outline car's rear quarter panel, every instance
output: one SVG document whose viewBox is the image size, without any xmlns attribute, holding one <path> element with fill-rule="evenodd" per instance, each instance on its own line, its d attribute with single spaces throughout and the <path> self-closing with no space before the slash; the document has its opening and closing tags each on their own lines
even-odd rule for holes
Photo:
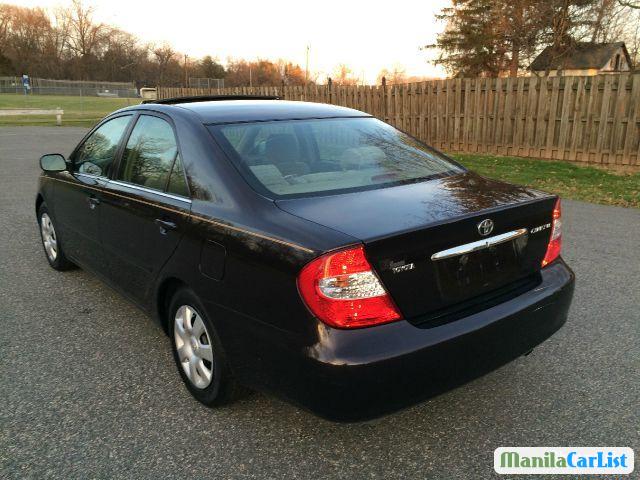
<svg viewBox="0 0 640 480">
<path fill-rule="evenodd" d="M 206 306 L 207 312 L 218 330 L 236 373 L 241 376 L 250 371 L 253 379 L 245 379 L 250 383 L 255 383 L 255 371 L 261 367 L 271 371 L 276 367 L 271 358 L 268 362 L 260 351 L 268 345 L 273 355 L 273 345 L 280 344 L 290 349 L 317 342 L 318 324 L 301 300 L 297 288 L 297 274 L 304 265 L 323 252 L 357 242 L 355 238 L 282 211 L 270 200 L 260 196 L 248 186 L 218 148 L 208 131 L 188 113 L 173 118 L 179 134 L 182 154 L 193 198 L 189 226 L 177 249 L 158 278 L 156 291 L 161 293 L 161 285 L 169 279 L 176 279 L 190 286 Z M 156 308 L 164 299 L 155 298 Z M 203 265 L 202 261 L 213 261 L 214 265 Z M 220 248 L 209 248 L 211 241 Z"/>
<path fill-rule="evenodd" d="M 293 224 L 288 226 L 303 232 L 302 237 L 311 236 L 305 244 L 314 248 L 302 247 L 289 241 L 282 243 L 281 238 L 294 238 L 281 231 L 276 240 L 273 228 L 269 229 L 269 238 L 254 225 L 249 226 L 225 219 L 225 226 L 213 212 L 213 206 L 195 202 L 190 226 L 173 257 L 164 268 L 159 283 L 172 278 L 178 279 L 191 287 L 202 301 L 221 338 L 233 370 L 240 380 L 250 385 L 267 388 L 279 369 L 280 357 L 318 342 L 318 323 L 302 302 L 297 289 L 297 274 L 304 265 L 322 251 L 333 248 L 352 239 L 326 231 L 327 229 L 293 217 Z M 204 273 L 203 257 L 203 251 L 211 240 L 222 247 L 217 253 L 223 257 L 223 274 L 217 279 Z M 288 215 L 274 207 L 274 216 Z"/>
</svg>

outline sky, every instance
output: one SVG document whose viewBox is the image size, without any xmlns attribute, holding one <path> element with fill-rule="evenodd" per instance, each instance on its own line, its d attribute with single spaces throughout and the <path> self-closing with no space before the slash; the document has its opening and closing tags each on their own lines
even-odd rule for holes
<svg viewBox="0 0 640 480">
<path fill-rule="evenodd" d="M 445 26 L 435 20 L 434 14 L 449 4 L 449 0 L 430 1 L 324 0 L 317 2 L 280 0 L 256 1 L 247 0 L 223 1 L 184 0 L 180 1 L 84 0 L 84 5 L 95 7 L 94 19 L 111 24 L 136 35 L 144 42 L 169 43 L 177 50 L 192 57 L 201 57 L 208 54 L 218 58 L 224 63 L 228 57 L 252 59 L 261 58 L 273 60 L 284 58 L 305 67 L 306 46 L 310 44 L 309 71 L 318 73 L 321 79 L 332 73 L 337 65 L 343 63 L 349 66 L 355 77 L 364 78 L 366 83 L 374 83 L 381 68 L 393 69 L 394 65 L 400 65 L 408 75 L 439 77 L 445 76 L 445 71 L 428 63 L 436 54 L 434 50 L 423 51 L 420 47 L 434 42 L 437 35 Z M 60 5 L 68 5 L 67 0 L 5 0 L 5 3 L 50 8 Z"/>
</svg>

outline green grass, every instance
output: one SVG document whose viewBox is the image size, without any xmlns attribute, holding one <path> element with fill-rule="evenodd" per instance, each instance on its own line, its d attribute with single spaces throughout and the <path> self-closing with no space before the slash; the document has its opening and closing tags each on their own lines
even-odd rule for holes
<svg viewBox="0 0 640 480">
<path fill-rule="evenodd" d="M 139 99 L 91 97 L 35 95 L 9 94 L 0 94 L 0 109 L 38 108 L 49 109 L 62 108 L 65 112 L 62 118 L 63 126 L 83 126 L 88 127 L 92 126 L 105 116 L 113 111 L 126 106 L 141 103 Z M 0 116 L 0 126 L 19 125 L 55 125 L 55 115 L 41 116 L 30 116 Z"/>
<path fill-rule="evenodd" d="M 453 154 L 452 156 L 465 166 L 485 176 L 513 183 L 530 186 L 542 190 L 555 193 L 564 198 L 579 200 L 596 203 L 640 208 L 640 172 L 632 174 L 620 174 L 598 168 L 581 166 L 567 162 L 485 155 L 467 154 Z"/>
</svg>

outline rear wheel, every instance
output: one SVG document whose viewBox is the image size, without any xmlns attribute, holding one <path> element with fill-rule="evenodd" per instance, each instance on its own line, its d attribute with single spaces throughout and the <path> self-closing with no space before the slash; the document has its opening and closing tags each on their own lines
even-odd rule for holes
<svg viewBox="0 0 640 480">
<path fill-rule="evenodd" d="M 42 203 L 38 210 L 38 219 L 43 247 L 48 261 L 52 268 L 61 271 L 67 270 L 74 267 L 74 264 L 68 260 L 62 247 L 62 245 L 56 231 L 54 223 L 47 209 L 46 204 Z"/>
<path fill-rule="evenodd" d="M 181 377 L 190 393 L 200 402 L 210 407 L 219 406 L 228 403 L 236 398 L 241 389 L 233 378 L 223 349 L 218 336 L 211 322 L 204 313 L 201 304 L 193 292 L 186 288 L 182 288 L 173 296 L 168 313 L 168 328 L 171 340 L 174 359 Z"/>
</svg>

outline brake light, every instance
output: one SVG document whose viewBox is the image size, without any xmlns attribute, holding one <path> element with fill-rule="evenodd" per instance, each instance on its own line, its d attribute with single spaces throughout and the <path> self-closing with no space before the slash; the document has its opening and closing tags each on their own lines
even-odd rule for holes
<svg viewBox="0 0 640 480">
<path fill-rule="evenodd" d="M 551 235 L 547 248 L 545 256 L 542 262 L 542 267 L 544 267 L 553 261 L 559 256 L 561 251 L 562 235 L 561 205 L 560 199 L 558 198 L 554 207 L 553 212 Z"/>
<path fill-rule="evenodd" d="M 304 267 L 298 277 L 298 287 L 303 300 L 314 315 L 328 325 L 339 328 L 356 328 L 387 323 L 401 318 L 399 311 L 383 286 L 366 258 L 363 247 L 357 247 L 324 255 L 312 261 Z"/>
</svg>

